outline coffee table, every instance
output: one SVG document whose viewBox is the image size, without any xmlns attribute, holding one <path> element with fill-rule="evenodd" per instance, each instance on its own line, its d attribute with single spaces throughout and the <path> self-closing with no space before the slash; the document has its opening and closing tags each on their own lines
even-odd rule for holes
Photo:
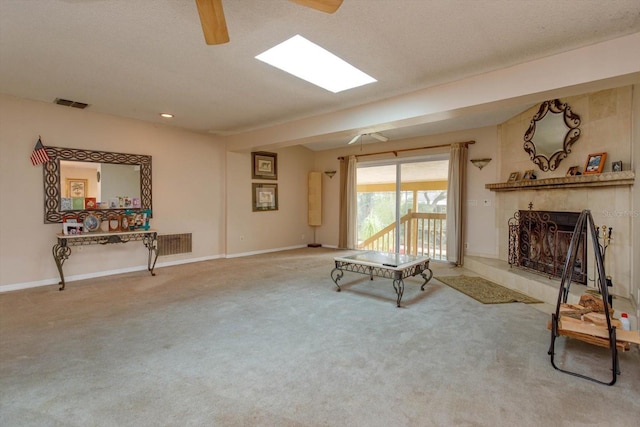
<svg viewBox="0 0 640 427">
<path fill-rule="evenodd" d="M 393 280 L 393 286 L 397 296 L 397 307 L 401 307 L 401 301 L 404 290 L 404 279 L 408 277 L 413 277 L 419 275 L 423 277 L 424 282 L 421 286 L 421 291 L 424 291 L 424 287 L 429 281 L 433 277 L 433 273 L 429 267 L 430 257 L 418 256 L 395 253 L 380 252 L 374 251 L 365 251 L 353 255 L 342 257 L 334 257 L 335 267 L 331 272 L 331 277 L 337 287 L 337 292 L 341 291 L 338 281 L 343 277 L 345 271 L 368 275 L 372 281 L 374 276 L 386 278 Z"/>
</svg>

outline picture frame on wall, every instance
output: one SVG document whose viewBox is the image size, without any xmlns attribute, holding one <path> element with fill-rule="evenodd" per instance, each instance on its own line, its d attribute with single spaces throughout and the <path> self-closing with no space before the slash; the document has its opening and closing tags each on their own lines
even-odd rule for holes
<svg viewBox="0 0 640 427">
<path fill-rule="evenodd" d="M 67 188 L 67 193 L 68 197 L 74 198 L 78 198 L 82 197 L 83 198 L 87 197 L 88 179 L 73 178 L 69 178 L 66 180 Z"/>
<path fill-rule="evenodd" d="M 252 206 L 254 212 L 261 211 L 271 211 L 278 210 L 278 184 L 258 183 L 252 183 Z"/>
<path fill-rule="evenodd" d="M 268 152 L 252 152 L 252 179 L 260 179 L 277 180 L 277 154 Z"/>
<path fill-rule="evenodd" d="M 523 180 L 527 180 L 536 179 L 533 168 L 532 170 L 526 170 L 523 175 Z"/>
<path fill-rule="evenodd" d="M 604 167 L 605 162 L 607 153 L 602 151 L 601 153 L 597 153 L 589 154 L 587 157 L 586 166 L 585 164 L 584 173 L 585 175 L 590 174 L 597 174 L 601 173 Z"/>
</svg>

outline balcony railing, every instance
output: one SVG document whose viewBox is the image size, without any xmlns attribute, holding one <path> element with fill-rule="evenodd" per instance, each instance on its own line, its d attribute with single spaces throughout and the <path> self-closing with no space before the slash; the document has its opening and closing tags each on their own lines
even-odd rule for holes
<svg viewBox="0 0 640 427">
<path fill-rule="evenodd" d="M 432 259 L 446 260 L 446 213 L 414 213 L 410 211 L 400 218 L 400 252 L 406 254 L 428 256 Z M 358 249 L 372 250 L 386 252 L 395 252 L 395 244 L 397 237 L 395 221 L 359 244 Z"/>
</svg>

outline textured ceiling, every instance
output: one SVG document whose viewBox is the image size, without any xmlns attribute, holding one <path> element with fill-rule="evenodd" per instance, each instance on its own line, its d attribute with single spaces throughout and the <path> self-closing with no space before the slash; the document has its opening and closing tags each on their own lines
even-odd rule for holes
<svg viewBox="0 0 640 427">
<path fill-rule="evenodd" d="M 345 0 L 341 8 L 332 16 L 283 0 L 227 0 L 223 3 L 231 41 L 225 45 L 209 46 L 205 45 L 194 0 L 0 0 L 0 93 L 49 102 L 59 97 L 87 103 L 92 111 L 160 123 L 159 111 L 175 113 L 170 125 L 197 131 L 226 135 L 332 112 L 552 55 L 640 31 L 640 2 L 636 0 L 603 1 L 599 0 Z M 334 95 L 258 61 L 253 56 L 298 33 L 339 55 L 379 81 L 375 83 Z M 459 126 L 487 125 L 517 113 L 516 109 L 429 128 L 405 129 L 405 136 L 451 130 Z"/>
</svg>

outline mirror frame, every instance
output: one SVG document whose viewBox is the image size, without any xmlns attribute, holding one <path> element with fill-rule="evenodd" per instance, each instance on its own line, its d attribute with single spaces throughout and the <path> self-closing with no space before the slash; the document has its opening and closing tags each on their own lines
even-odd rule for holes
<svg viewBox="0 0 640 427">
<path fill-rule="evenodd" d="M 528 153 L 531 160 L 543 171 L 555 170 L 563 159 L 571 152 L 571 147 L 579 138 L 581 132 L 579 128 L 581 122 L 580 116 L 573 112 L 568 104 L 562 102 L 558 99 L 543 102 L 537 112 L 533 117 L 529 127 L 525 133 L 524 138 L 524 150 Z M 563 114 L 564 122 L 568 129 L 563 141 L 558 140 L 558 144 L 562 143 L 562 147 L 554 152 L 550 158 L 543 154 L 537 154 L 535 145 L 533 140 L 536 128 L 536 123 L 544 119 L 544 118 L 549 111 L 556 114 Z"/>
<path fill-rule="evenodd" d="M 60 160 L 76 161 L 130 165 L 140 165 L 140 184 L 141 210 L 152 209 L 152 156 L 110 152 L 87 150 L 58 147 L 45 147 L 50 160 L 43 164 L 44 202 L 44 223 L 62 223 L 64 217 L 70 215 L 78 216 L 82 221 L 89 213 L 98 214 L 102 217 L 111 214 L 124 214 L 126 209 L 105 209 L 60 211 L 61 195 Z"/>
</svg>

